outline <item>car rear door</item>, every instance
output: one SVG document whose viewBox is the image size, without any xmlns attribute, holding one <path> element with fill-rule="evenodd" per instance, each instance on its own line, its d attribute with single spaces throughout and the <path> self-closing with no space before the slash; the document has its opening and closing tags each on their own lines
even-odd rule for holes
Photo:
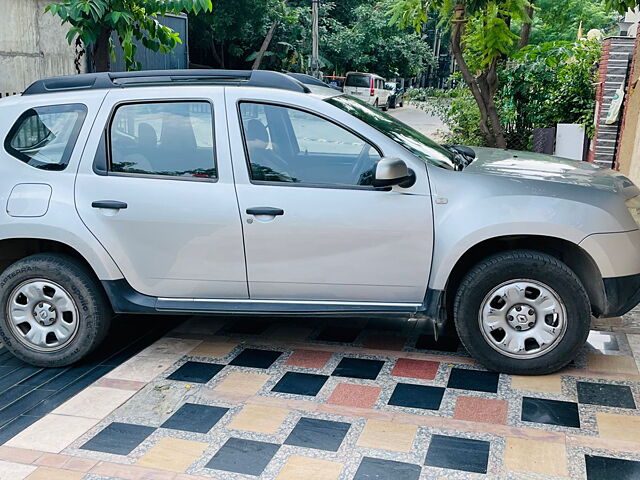
<svg viewBox="0 0 640 480">
<path fill-rule="evenodd" d="M 110 91 L 97 118 L 78 172 L 75 190 L 76 207 L 84 223 L 113 258 L 127 280 L 136 291 L 151 296 L 177 298 L 248 298 L 242 231 L 230 159 L 223 89 L 208 87 L 166 87 L 162 88 L 131 88 Z"/>
</svg>

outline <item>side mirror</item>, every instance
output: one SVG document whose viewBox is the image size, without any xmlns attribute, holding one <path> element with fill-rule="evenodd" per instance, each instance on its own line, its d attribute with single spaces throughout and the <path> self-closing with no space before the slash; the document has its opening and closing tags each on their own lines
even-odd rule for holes
<svg viewBox="0 0 640 480">
<path fill-rule="evenodd" d="M 385 157 L 380 160 L 376 166 L 375 175 L 372 186 L 386 188 L 397 185 L 403 188 L 408 188 L 415 184 L 416 178 L 415 172 L 408 168 L 407 164 L 402 160 L 398 158 L 387 158 Z"/>
</svg>

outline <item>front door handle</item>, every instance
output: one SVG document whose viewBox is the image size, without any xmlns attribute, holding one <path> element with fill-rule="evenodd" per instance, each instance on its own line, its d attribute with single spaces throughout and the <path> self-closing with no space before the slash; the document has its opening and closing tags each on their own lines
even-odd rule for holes
<svg viewBox="0 0 640 480">
<path fill-rule="evenodd" d="M 246 210 L 246 213 L 250 215 L 261 216 L 261 215 L 266 216 L 280 216 L 285 214 L 284 210 L 279 208 L 271 207 L 251 207 Z"/>
<path fill-rule="evenodd" d="M 100 209 L 107 209 L 116 210 L 127 209 L 128 205 L 125 202 L 109 200 L 102 200 L 100 201 L 96 201 L 92 202 L 92 207 Z"/>
</svg>

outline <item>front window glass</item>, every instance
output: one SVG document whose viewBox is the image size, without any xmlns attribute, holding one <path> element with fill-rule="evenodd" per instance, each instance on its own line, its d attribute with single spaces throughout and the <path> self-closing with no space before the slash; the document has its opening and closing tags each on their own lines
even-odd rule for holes
<svg viewBox="0 0 640 480">
<path fill-rule="evenodd" d="M 325 186 L 371 186 L 375 167 L 381 156 L 372 145 L 349 131 L 324 118 L 297 109 L 273 105 L 243 102 L 240 106 L 246 148 L 250 163 L 252 180 Z"/>
<path fill-rule="evenodd" d="M 325 101 L 356 117 L 389 137 L 404 147 L 416 156 L 426 162 L 446 169 L 455 169 L 453 154 L 446 149 L 411 127 L 391 116 L 361 101 L 349 96 L 343 96 L 328 97 Z"/>
<path fill-rule="evenodd" d="M 207 102 L 165 102 L 124 105 L 118 108 L 112 122 L 110 135 L 111 151 L 111 171 L 121 173 L 214 179 L 217 175 L 214 154 L 213 125 L 213 117 L 211 104 Z"/>
<path fill-rule="evenodd" d="M 70 104 L 32 108 L 23 113 L 11 129 L 5 141 L 5 149 L 13 156 L 33 167 L 44 170 L 60 171 L 65 169 L 68 164 L 87 112 L 86 106 L 79 104 Z"/>
</svg>

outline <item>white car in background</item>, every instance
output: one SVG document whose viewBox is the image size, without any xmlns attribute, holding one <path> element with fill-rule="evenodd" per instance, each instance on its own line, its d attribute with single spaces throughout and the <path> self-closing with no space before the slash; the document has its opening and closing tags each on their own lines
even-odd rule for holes
<svg viewBox="0 0 640 480">
<path fill-rule="evenodd" d="M 346 76 L 345 85 L 343 91 L 346 95 L 351 95 L 374 106 L 386 111 L 389 107 L 389 98 L 392 92 L 384 88 L 386 80 L 378 75 L 370 73 L 348 72 Z"/>
</svg>

